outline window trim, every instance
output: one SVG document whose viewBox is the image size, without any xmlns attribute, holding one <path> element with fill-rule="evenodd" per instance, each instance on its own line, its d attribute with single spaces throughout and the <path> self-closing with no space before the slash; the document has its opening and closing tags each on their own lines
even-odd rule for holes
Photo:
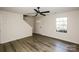
<svg viewBox="0 0 79 59">
<path fill-rule="evenodd" d="M 60 17 L 56 17 L 56 32 L 67 33 L 67 25 L 68 17 Z M 62 21 L 63 20 L 59 20 L 59 25 L 57 24 L 58 20 L 57 21 L 58 18 L 61 19 L 65 18 L 67 19 L 65 20 L 65 19 Z M 63 22 L 66 21 L 67 22 L 65 23 Z M 64 25 L 63 27 L 61 26 Z M 59 27 L 60 29 L 57 28 Z M 62 24 L 60 24 L 61 22 Z M 58 26 L 60 25 L 60 27 Z M 64 28 L 64 26 L 65 26 L 65 27 Z M 61 29 L 62 28 L 64 29 Z M 63 23 L 64 23 L 64 24 L 63 24 Z"/>
</svg>

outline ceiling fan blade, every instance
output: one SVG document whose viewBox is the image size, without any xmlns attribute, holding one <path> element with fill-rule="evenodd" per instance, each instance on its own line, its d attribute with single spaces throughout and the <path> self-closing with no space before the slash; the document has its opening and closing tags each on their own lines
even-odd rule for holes
<svg viewBox="0 0 79 59">
<path fill-rule="evenodd" d="M 44 12 L 40 12 L 43 13 L 50 13 L 50 11 L 42 11 Z"/>
<path fill-rule="evenodd" d="M 39 14 L 37 13 L 35 16 L 37 16 Z"/>
<path fill-rule="evenodd" d="M 34 10 L 38 13 L 40 12 L 35 9 Z"/>
<path fill-rule="evenodd" d="M 39 14 L 45 16 L 47 16 L 45 14 L 41 13 Z"/>
</svg>

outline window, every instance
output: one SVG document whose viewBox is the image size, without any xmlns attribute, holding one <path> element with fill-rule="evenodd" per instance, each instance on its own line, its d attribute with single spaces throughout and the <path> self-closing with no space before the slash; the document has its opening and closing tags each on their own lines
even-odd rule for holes
<svg viewBox="0 0 79 59">
<path fill-rule="evenodd" d="M 59 18 L 56 18 L 56 31 L 59 32 L 67 33 L 67 17 L 63 17 Z"/>
</svg>

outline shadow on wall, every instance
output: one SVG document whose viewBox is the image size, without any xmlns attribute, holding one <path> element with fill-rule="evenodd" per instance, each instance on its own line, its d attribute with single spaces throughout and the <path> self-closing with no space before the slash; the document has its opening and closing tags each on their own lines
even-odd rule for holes
<svg viewBox="0 0 79 59">
<path fill-rule="evenodd" d="M 27 16 L 23 16 L 24 21 L 28 23 L 32 28 L 32 32 L 34 32 L 34 29 L 35 25 L 34 27 L 35 21 L 35 17 Z"/>
</svg>

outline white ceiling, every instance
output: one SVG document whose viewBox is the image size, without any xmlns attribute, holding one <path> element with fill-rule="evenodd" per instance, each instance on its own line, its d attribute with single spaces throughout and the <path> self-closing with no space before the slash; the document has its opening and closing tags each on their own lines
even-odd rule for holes
<svg viewBox="0 0 79 59">
<path fill-rule="evenodd" d="M 24 14 L 28 14 L 35 13 L 34 9 L 36 9 L 36 7 L 0 7 L 0 10 L 8 11 L 13 12 Z M 40 11 L 48 11 L 49 9 L 50 13 L 55 13 L 56 12 L 57 13 L 70 11 L 79 10 L 79 7 L 41 7 Z"/>
</svg>

